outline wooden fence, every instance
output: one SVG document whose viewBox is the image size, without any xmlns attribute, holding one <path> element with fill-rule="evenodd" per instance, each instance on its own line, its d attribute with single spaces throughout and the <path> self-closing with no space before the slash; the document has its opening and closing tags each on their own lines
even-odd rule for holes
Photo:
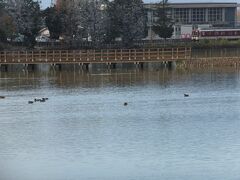
<svg viewBox="0 0 240 180">
<path fill-rule="evenodd" d="M 153 49 L 117 49 L 95 50 L 53 50 L 31 51 L 4 51 L 0 52 L 0 64 L 59 64 L 82 63 L 126 63 L 133 62 L 131 63 L 144 62 L 155 62 L 170 61 L 187 60 L 191 58 L 191 48 L 155 48 Z"/>
</svg>

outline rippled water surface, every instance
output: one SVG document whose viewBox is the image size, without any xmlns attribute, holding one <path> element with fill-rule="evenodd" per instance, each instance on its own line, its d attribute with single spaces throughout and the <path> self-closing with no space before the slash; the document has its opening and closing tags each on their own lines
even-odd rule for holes
<svg viewBox="0 0 240 180">
<path fill-rule="evenodd" d="M 169 70 L 147 71 L 136 70 L 88 73 L 84 72 L 40 72 L 0 73 L 0 95 L 4 95 L 7 99 L 0 99 L 0 172 L 1 180 L 95 180 L 156 180 L 160 179 L 179 180 L 216 180 L 240 180 L 240 81 L 239 70 L 233 69 L 217 69 L 201 70 L 197 69 L 168 71 Z M 27 104 L 36 97 L 49 97 L 48 101 L 44 103 Z M 188 98 L 184 97 L 184 93 L 191 94 Z M 128 106 L 123 106 L 124 102 L 128 102 Z"/>
</svg>

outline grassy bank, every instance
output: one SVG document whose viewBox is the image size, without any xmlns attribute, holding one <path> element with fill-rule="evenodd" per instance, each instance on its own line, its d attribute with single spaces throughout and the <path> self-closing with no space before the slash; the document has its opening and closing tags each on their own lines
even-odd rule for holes
<svg viewBox="0 0 240 180">
<path fill-rule="evenodd" d="M 239 47 L 240 49 L 240 40 L 228 40 L 224 39 L 210 40 L 204 39 L 206 40 L 202 40 L 195 42 L 191 42 L 191 47 L 194 48 L 228 48 L 237 47 L 235 48 Z"/>
<path fill-rule="evenodd" d="M 168 48 L 187 47 L 191 47 L 194 49 L 205 49 L 212 48 L 210 49 L 217 48 L 240 48 L 240 40 L 229 40 L 223 39 L 213 40 L 209 40 L 205 39 L 205 40 L 196 41 L 196 42 L 190 40 L 188 41 L 175 40 L 167 41 L 147 42 L 143 41 L 135 44 L 131 47 L 128 48 L 134 48 Z M 88 45 L 88 46 L 85 45 L 77 47 L 73 47 L 67 43 L 63 43 L 55 45 L 50 43 L 42 44 L 41 43 L 36 45 L 34 49 L 40 50 L 38 49 L 46 49 L 50 50 L 61 49 L 95 49 L 95 48 Z M 16 44 L 4 43 L 0 42 L 0 51 L 3 50 L 11 51 L 16 50 L 22 50 L 33 49 L 20 44 Z M 116 49 L 120 48 L 123 49 L 125 48 L 117 45 L 119 44 L 104 44 L 102 48 L 99 49 Z"/>
<path fill-rule="evenodd" d="M 17 46 L 7 43 L 0 42 L 0 51 L 18 51 L 31 50 L 27 47 L 23 46 Z"/>
</svg>

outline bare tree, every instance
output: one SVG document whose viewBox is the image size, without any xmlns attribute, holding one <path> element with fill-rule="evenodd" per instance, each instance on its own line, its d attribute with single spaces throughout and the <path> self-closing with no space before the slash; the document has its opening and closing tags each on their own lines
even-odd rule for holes
<svg viewBox="0 0 240 180">
<path fill-rule="evenodd" d="M 68 1 L 68 4 L 64 5 L 62 3 L 61 7 L 62 7 L 60 11 L 63 15 L 64 19 L 64 24 L 65 30 L 64 34 L 66 39 L 71 40 L 86 41 L 90 41 L 96 46 L 97 46 L 106 40 L 107 30 L 109 27 L 109 21 L 107 9 L 108 1 L 106 0 L 74 0 L 76 1 L 71 0 L 73 1 Z"/>
</svg>

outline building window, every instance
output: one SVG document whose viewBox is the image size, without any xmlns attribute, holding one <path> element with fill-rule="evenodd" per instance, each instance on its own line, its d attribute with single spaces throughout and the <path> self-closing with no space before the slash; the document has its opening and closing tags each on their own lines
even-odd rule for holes
<svg viewBox="0 0 240 180">
<path fill-rule="evenodd" d="M 188 23 L 189 17 L 188 19 L 188 15 L 189 9 L 183 8 L 178 8 L 174 9 L 174 19 L 176 23 Z"/>
<path fill-rule="evenodd" d="M 209 22 L 222 22 L 222 8 L 209 8 L 208 13 L 208 18 Z"/>
<path fill-rule="evenodd" d="M 192 11 L 192 15 L 191 13 L 192 18 L 192 22 L 194 23 L 198 22 L 196 23 L 204 23 L 205 21 L 205 9 L 203 8 L 193 8 Z"/>
</svg>

